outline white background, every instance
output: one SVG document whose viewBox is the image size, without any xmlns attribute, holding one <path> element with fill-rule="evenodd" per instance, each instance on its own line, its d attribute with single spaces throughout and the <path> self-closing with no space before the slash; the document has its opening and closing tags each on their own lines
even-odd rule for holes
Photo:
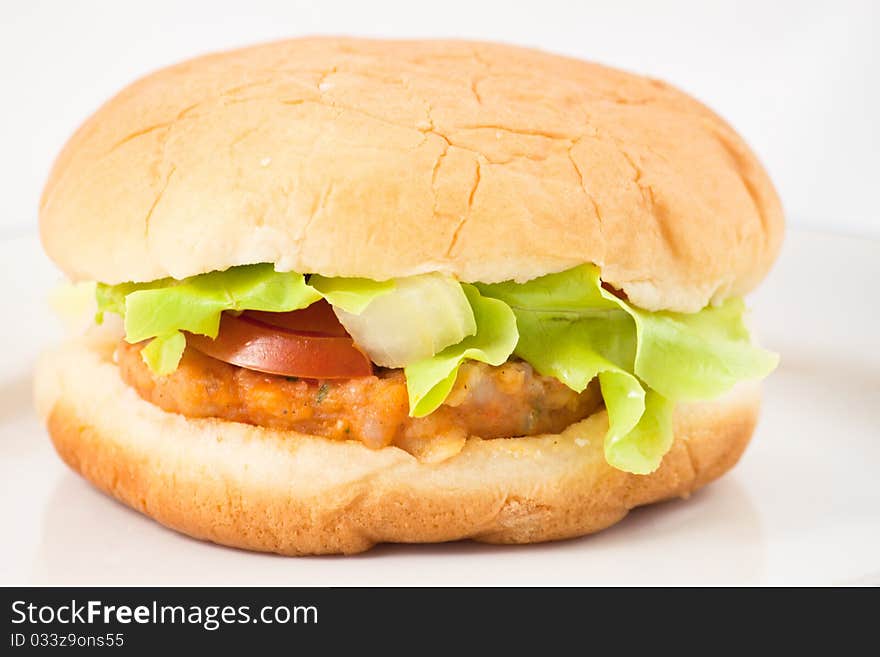
<svg viewBox="0 0 880 657">
<path fill-rule="evenodd" d="M 719 3 L 707 1 L 596 0 L 584 2 L 551 0 L 479 2 L 475 0 L 337 2 L 296 2 L 292 0 L 93 2 L 3 0 L 0 10 L 0 113 L 0 178 L 3 182 L 3 210 L 0 214 L 0 239 L 35 230 L 37 199 L 53 157 L 74 128 L 103 101 L 137 76 L 203 52 L 288 36 L 323 33 L 410 37 L 442 36 L 500 40 L 557 51 L 664 78 L 699 97 L 732 122 L 760 155 L 778 186 L 792 224 L 880 236 L 880 220 L 876 206 L 880 145 L 880 55 L 876 41 L 880 3 L 868 0 L 802 2 L 753 0 Z"/>
</svg>

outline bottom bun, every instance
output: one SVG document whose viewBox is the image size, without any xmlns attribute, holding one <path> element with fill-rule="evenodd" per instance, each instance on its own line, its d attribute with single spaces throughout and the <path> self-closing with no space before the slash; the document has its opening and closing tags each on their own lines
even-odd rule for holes
<svg viewBox="0 0 880 657">
<path fill-rule="evenodd" d="M 621 520 L 632 507 L 690 493 L 724 473 L 738 461 L 755 427 L 759 403 L 758 386 L 740 386 L 726 396 L 708 403 L 682 404 L 675 409 L 675 443 L 656 472 L 642 477 L 613 469 L 605 462 L 602 447 L 608 415 L 602 410 L 556 435 L 491 440 L 469 439 L 461 453 L 441 463 L 425 464 L 395 446 L 373 451 L 363 445 L 213 419 L 191 419 L 162 410 L 143 400 L 121 380 L 112 356 L 119 336 L 97 330 L 44 355 L 38 367 L 35 392 L 38 407 L 61 459 L 100 489 L 167 526 L 194 537 L 236 547 L 293 555 L 361 552 L 380 542 L 437 542 L 466 539 L 495 543 L 528 543 L 569 538 L 601 530 Z"/>
</svg>

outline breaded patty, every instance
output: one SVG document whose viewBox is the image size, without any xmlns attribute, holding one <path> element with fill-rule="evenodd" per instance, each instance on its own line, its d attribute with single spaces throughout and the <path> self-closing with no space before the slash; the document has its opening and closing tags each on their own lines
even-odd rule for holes
<svg viewBox="0 0 880 657">
<path fill-rule="evenodd" d="M 495 367 L 469 360 L 462 365 L 453 391 L 438 409 L 424 418 L 409 417 L 405 379 L 402 369 L 380 369 L 372 376 L 332 381 L 306 380 L 257 372 L 213 359 L 192 348 L 187 348 L 177 370 L 166 376 L 155 375 L 144 363 L 139 352 L 146 343 L 132 345 L 122 341 L 116 351 L 122 378 L 144 398 L 165 410 L 191 417 L 211 417 L 316 435 L 335 440 L 357 440 L 374 449 L 396 444 L 424 460 L 441 460 L 458 452 L 470 435 L 488 439 L 556 433 L 598 409 L 602 399 L 595 384 L 578 394 L 554 378 L 540 376 L 526 362 L 514 361 Z"/>
</svg>

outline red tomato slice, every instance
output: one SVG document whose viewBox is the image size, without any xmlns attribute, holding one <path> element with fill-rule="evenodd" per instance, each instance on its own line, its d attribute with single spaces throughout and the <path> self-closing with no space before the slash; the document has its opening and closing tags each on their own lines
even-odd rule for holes
<svg viewBox="0 0 880 657">
<path fill-rule="evenodd" d="M 372 364 L 368 357 L 355 346 L 351 338 L 345 335 L 320 334 L 314 331 L 300 331 L 277 325 L 270 325 L 262 321 L 264 313 L 259 314 L 259 320 L 245 313 L 238 317 L 224 312 L 221 319 L 219 332 L 216 339 L 194 334 L 187 334 L 187 344 L 209 356 L 245 368 L 273 374 L 319 379 L 344 379 L 372 375 Z M 286 321 L 295 326 L 299 320 L 294 321 L 289 318 L 275 321 Z M 299 311 L 282 314 L 291 316 Z"/>
<path fill-rule="evenodd" d="M 271 326 L 280 327 L 298 332 L 327 335 L 339 337 L 347 337 L 348 333 L 338 320 L 329 303 L 322 299 L 305 308 L 290 312 L 245 311 L 242 315 Z"/>
</svg>

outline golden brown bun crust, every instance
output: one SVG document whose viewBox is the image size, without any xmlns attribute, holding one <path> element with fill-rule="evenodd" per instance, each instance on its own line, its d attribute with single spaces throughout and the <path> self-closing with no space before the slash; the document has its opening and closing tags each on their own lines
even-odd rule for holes
<svg viewBox="0 0 880 657">
<path fill-rule="evenodd" d="M 594 64 L 521 48 L 485 43 L 314 38 L 279 42 L 199 58 L 157 72 L 130 85 L 86 121 L 62 151 L 48 180 L 41 203 L 41 234 L 47 252 L 70 277 L 113 283 L 192 275 L 245 263 L 274 262 L 281 270 L 383 279 L 430 271 L 448 272 L 465 281 L 525 280 L 590 261 L 601 266 L 604 278 L 644 308 L 695 311 L 712 299 L 744 295 L 766 274 L 781 244 L 783 220 L 780 202 L 764 170 L 740 137 L 708 108 L 665 83 Z"/>
<path fill-rule="evenodd" d="M 480 441 L 472 438 L 460 454 L 440 464 L 423 464 L 397 447 L 373 451 L 357 443 L 348 443 L 217 420 L 193 420 L 163 411 L 145 401 L 123 383 L 111 358 L 116 336 L 93 336 L 74 340 L 43 357 L 37 372 L 36 399 L 58 452 L 68 464 L 102 490 L 169 527 L 198 538 L 243 548 L 292 555 L 361 552 L 380 542 L 436 542 L 469 538 L 493 543 L 527 543 L 575 537 L 603 529 L 621 520 L 632 507 L 676 496 L 686 496 L 734 466 L 748 442 L 756 422 L 759 396 L 756 388 L 743 388 L 717 402 L 678 406 L 675 424 L 676 440 L 658 472 L 644 477 L 613 470 L 604 460 L 601 446 L 608 419 L 603 411 L 554 436 Z"/>
</svg>

